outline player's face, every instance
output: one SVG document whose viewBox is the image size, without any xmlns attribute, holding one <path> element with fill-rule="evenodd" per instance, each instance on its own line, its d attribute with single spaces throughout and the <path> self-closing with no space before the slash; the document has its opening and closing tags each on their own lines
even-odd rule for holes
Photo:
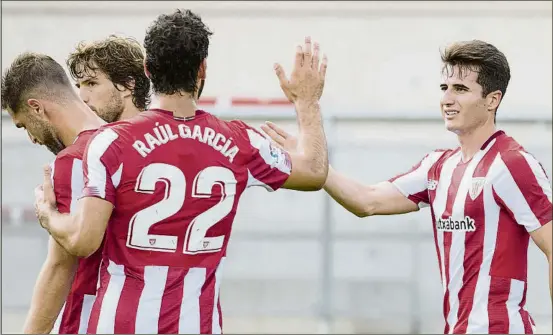
<svg viewBox="0 0 553 335">
<path fill-rule="evenodd" d="M 52 153 L 56 155 L 66 147 L 63 144 L 53 126 L 44 118 L 43 113 L 39 113 L 30 107 L 25 107 L 17 113 L 15 113 L 10 109 L 8 109 L 10 115 L 16 127 L 25 129 L 29 137 L 33 143 L 46 146 Z"/>
<path fill-rule="evenodd" d="M 444 71 L 440 87 L 443 93 L 440 104 L 442 116 L 444 120 L 447 130 L 460 134 L 469 133 L 475 129 L 486 123 L 493 114 L 489 112 L 486 103 L 486 97 L 482 97 L 482 86 L 477 83 L 478 73 L 464 68 L 461 72 L 458 66 L 454 66 L 450 71 Z"/>
<path fill-rule="evenodd" d="M 96 71 L 89 76 L 86 75 L 77 82 L 77 85 L 81 99 L 99 116 L 108 123 L 111 122 L 118 121 L 124 110 L 124 106 L 123 93 L 130 93 L 124 87 L 120 87 L 120 91 L 108 78 L 102 71 Z"/>
</svg>

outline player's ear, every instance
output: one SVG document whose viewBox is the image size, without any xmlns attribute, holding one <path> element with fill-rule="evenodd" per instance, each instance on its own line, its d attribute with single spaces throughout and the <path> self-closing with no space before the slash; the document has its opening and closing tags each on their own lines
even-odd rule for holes
<svg viewBox="0 0 553 335">
<path fill-rule="evenodd" d="M 495 90 L 497 91 L 490 92 L 487 96 L 486 98 L 487 106 L 488 111 L 492 111 L 497 110 L 502 98 L 502 92 L 499 90 Z"/>
<path fill-rule="evenodd" d="M 46 118 L 44 106 L 39 100 L 32 98 L 31 98 L 27 100 L 27 103 L 30 108 L 30 113 L 40 118 Z"/>
</svg>

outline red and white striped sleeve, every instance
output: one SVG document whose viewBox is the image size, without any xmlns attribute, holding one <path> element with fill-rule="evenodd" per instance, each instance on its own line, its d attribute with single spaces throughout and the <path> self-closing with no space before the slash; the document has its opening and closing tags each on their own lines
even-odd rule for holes
<svg viewBox="0 0 553 335">
<path fill-rule="evenodd" d="M 407 172 L 394 177 L 389 180 L 402 194 L 421 208 L 429 206 L 429 197 L 428 192 L 429 188 L 436 187 L 428 184 L 432 182 L 428 180 L 428 173 L 430 169 L 444 153 L 444 150 L 436 150 L 426 155 L 419 163 L 414 166 Z"/>
<path fill-rule="evenodd" d="M 287 152 L 271 144 L 271 141 L 261 134 L 260 132 L 240 121 L 233 121 L 240 127 L 246 144 L 249 148 L 248 154 L 249 156 L 246 161 L 246 167 L 248 171 L 248 178 L 247 187 L 258 186 L 264 187 L 269 191 L 274 191 L 280 188 L 288 178 L 292 170 L 291 158 Z"/>
<path fill-rule="evenodd" d="M 498 178 L 494 181 L 493 188 L 497 197 L 513 216 L 516 222 L 525 227 L 528 232 L 534 231 L 552 220 L 552 192 L 551 183 L 546 174 L 542 166 L 536 158 L 527 152 L 521 151 L 509 151 L 499 155 L 494 164 L 499 164 L 501 169 Z"/>
<path fill-rule="evenodd" d="M 83 161 L 84 181 L 84 185 L 82 197 L 97 197 L 105 200 L 115 205 L 116 188 L 119 182 L 122 169 L 122 164 L 120 159 L 122 155 L 117 142 L 118 135 L 112 128 L 102 128 L 96 133 L 95 133 L 88 143 L 85 152 Z"/>
<path fill-rule="evenodd" d="M 56 199 L 58 211 L 61 213 L 70 213 L 75 206 L 84 185 L 84 181 L 82 167 L 82 161 L 70 156 L 58 156 L 51 165 L 52 171 L 52 183 Z"/>
</svg>

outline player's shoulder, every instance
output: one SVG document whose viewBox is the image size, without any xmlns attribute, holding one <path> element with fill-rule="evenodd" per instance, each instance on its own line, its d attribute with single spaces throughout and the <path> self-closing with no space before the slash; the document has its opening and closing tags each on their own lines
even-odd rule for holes
<svg viewBox="0 0 553 335">
<path fill-rule="evenodd" d="M 461 148 L 439 148 L 431 151 L 427 153 L 424 159 L 429 161 L 433 164 L 438 164 L 445 161 L 446 160 L 457 153 L 460 149 Z"/>
<path fill-rule="evenodd" d="M 64 161 L 76 159 L 82 160 L 87 144 L 90 139 L 95 133 L 99 129 L 90 129 L 80 132 L 73 143 L 65 148 L 56 155 L 55 161 L 59 162 Z"/>
</svg>

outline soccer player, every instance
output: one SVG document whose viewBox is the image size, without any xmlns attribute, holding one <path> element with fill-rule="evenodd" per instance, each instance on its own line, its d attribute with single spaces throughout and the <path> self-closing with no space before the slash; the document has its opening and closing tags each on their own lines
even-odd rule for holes
<svg viewBox="0 0 553 335">
<path fill-rule="evenodd" d="M 87 143 L 93 133 L 104 123 L 79 97 L 61 65 L 48 56 L 34 53 L 23 53 L 15 59 L 2 78 L 2 109 L 7 110 L 16 126 L 26 130 L 33 143 L 46 146 L 56 157 L 52 165 L 52 180 L 58 211 L 65 213 L 74 210 L 84 183 L 82 169 L 82 157 Z M 83 333 L 86 329 L 87 320 L 95 297 L 99 266 L 101 258 L 99 253 L 81 260 L 70 254 L 54 240 L 50 237 L 47 257 L 37 279 L 29 312 L 23 332 L 43 334 L 50 332 L 66 298 L 65 311 L 59 330 L 63 333 Z"/>
<path fill-rule="evenodd" d="M 118 36 L 109 36 L 108 38 L 92 42 L 80 42 L 75 51 L 71 53 L 67 61 L 67 66 L 79 89 L 79 93 L 84 102 L 105 121 L 111 122 L 132 117 L 145 109 L 150 100 L 150 83 L 143 70 L 144 54 L 141 46 L 134 38 Z M 85 333 L 96 290 L 101 255 L 100 251 L 85 259 L 81 259 L 75 278 L 65 275 L 74 268 L 77 257 L 70 255 L 63 249 L 49 253 L 39 275 L 24 328 L 24 333 L 45 333 L 51 330 L 55 333 Z M 55 180 L 62 185 L 55 187 L 58 194 L 64 192 L 63 184 L 70 175 L 80 188 L 84 184 L 82 173 L 73 173 L 71 164 L 63 164 L 67 161 L 60 156 L 56 161 L 55 167 L 57 172 Z M 56 282 L 56 287 L 61 288 L 72 284 L 70 294 L 66 295 L 65 291 L 54 291 L 51 282 Z M 73 157 L 82 162 L 85 140 L 81 150 Z M 66 301 L 61 313 L 54 315 L 50 313 L 59 312 L 57 306 Z M 62 194 L 56 198 L 62 199 L 67 198 Z M 58 315 L 56 322 L 51 321 Z M 74 190 L 77 195 L 81 190 Z M 56 242 L 53 247 L 59 248 Z"/>
<path fill-rule="evenodd" d="M 104 39 L 91 42 L 82 42 L 78 44 L 75 51 L 69 55 L 66 63 L 72 78 L 76 81 L 76 85 L 79 90 L 80 96 L 89 107 L 108 123 L 131 118 L 147 108 L 150 102 L 150 82 L 144 72 L 144 52 L 142 46 L 135 38 L 122 36 L 111 35 Z"/>
<path fill-rule="evenodd" d="M 171 14 L 159 16 L 147 30 L 144 43 L 146 51 L 145 69 L 152 82 L 153 91 L 158 95 L 160 108 L 147 111 L 132 119 L 103 126 L 90 140 L 84 157 L 85 187 L 76 212 L 69 215 L 59 213 L 53 205 L 48 169 L 46 170 L 44 187 L 36 190 L 36 208 L 41 223 L 70 253 L 85 257 L 96 252 L 106 234 L 98 293 L 89 322 L 88 333 L 222 333 L 222 318 L 219 300 L 219 291 L 227 245 L 240 197 L 248 187 L 260 186 L 272 191 L 282 188 L 308 191 L 321 189 L 326 179 L 328 166 L 326 145 L 318 100 L 322 94 L 326 69 L 326 57 L 319 65 L 319 46 L 307 38 L 304 46 L 297 49 L 294 69 L 289 81 L 279 65 L 275 67 L 281 86 L 290 92 L 296 107 L 302 141 L 298 143 L 301 151 L 291 155 L 271 145 L 269 140 L 241 121 L 223 121 L 208 113 L 197 109 L 196 102 L 206 76 L 210 31 L 200 18 L 190 11 L 178 10 Z"/>
<path fill-rule="evenodd" d="M 444 293 L 445 333 L 533 333 L 533 321 L 525 308 L 527 285 L 527 251 L 530 237 L 545 254 L 549 263 L 549 281 L 551 290 L 552 248 L 552 218 L 551 185 L 540 163 L 511 137 L 496 128 L 495 117 L 510 80 L 510 71 L 506 56 L 492 45 L 481 41 L 452 43 L 442 54 L 443 68 L 441 111 L 447 129 L 457 134 L 460 145 L 457 149 L 432 151 L 406 173 L 375 185 L 363 185 L 331 169 L 324 188 L 342 206 L 359 217 L 408 213 L 430 205 L 436 247 Z M 272 123 L 268 123 L 261 128 L 278 144 L 292 151 L 295 146 L 296 139 Z"/>
</svg>

